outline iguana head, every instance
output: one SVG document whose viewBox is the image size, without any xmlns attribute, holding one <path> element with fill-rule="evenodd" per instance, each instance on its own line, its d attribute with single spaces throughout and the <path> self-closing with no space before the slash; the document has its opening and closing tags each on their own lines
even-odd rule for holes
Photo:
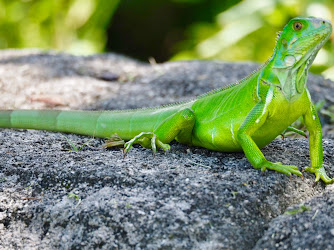
<svg viewBox="0 0 334 250">
<path fill-rule="evenodd" d="M 282 92 L 288 100 L 292 100 L 300 95 L 304 91 L 308 73 L 308 70 L 320 49 L 328 39 L 332 31 L 332 25 L 328 20 L 312 17 L 304 18 L 300 16 L 289 21 L 282 31 L 279 35 L 273 55 L 261 75 L 261 79 L 266 82 L 276 85 L 279 85 Z"/>
<path fill-rule="evenodd" d="M 332 31 L 332 26 L 330 21 L 324 19 L 312 17 L 305 18 L 303 17 L 296 17 L 288 22 L 280 34 L 276 46 L 274 56 L 275 57 L 274 68 L 295 68 L 296 70 L 301 67 L 305 70 L 309 68 L 319 50 L 328 39 Z"/>
</svg>

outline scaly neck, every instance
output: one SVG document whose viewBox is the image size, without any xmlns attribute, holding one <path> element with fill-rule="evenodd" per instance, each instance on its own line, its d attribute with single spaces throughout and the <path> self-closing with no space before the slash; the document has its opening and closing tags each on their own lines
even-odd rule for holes
<svg viewBox="0 0 334 250">
<path fill-rule="evenodd" d="M 261 79 L 266 82 L 272 85 L 277 86 L 280 88 L 283 94 L 288 101 L 294 100 L 300 96 L 303 92 L 305 88 L 308 74 L 308 70 L 307 65 L 303 64 L 298 67 L 286 66 L 288 67 L 277 67 L 278 61 L 281 62 L 281 61 L 277 59 L 277 54 L 273 56 L 273 57 L 266 66 L 261 74 Z"/>
</svg>

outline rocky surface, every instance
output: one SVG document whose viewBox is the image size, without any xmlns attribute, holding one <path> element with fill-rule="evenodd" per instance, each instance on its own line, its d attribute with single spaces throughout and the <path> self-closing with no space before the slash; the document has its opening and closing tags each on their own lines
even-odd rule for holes
<svg viewBox="0 0 334 250">
<path fill-rule="evenodd" d="M 320 183 L 314 185 L 314 176 L 304 172 L 304 180 L 295 176 L 291 179 L 279 173 L 268 171 L 263 175 L 249 164 L 243 153 L 224 153 L 172 143 L 172 151 L 167 155 L 159 151 L 153 159 L 151 151 L 135 146 L 124 160 L 120 148 L 102 149 L 103 139 L 93 139 L 82 136 L 40 131 L 1 129 L 0 137 L 0 247 L 4 249 L 90 249 L 94 248 L 109 249 L 325 249 L 331 249 L 334 233 L 333 186 Z M 249 63 L 232 64 L 216 61 L 171 62 L 160 65 L 151 65 L 113 54 L 79 57 L 51 52 L 21 50 L 17 51 L 8 50 L 0 52 L 0 84 L 1 108 L 114 109 L 121 109 L 160 105 L 184 100 L 239 79 L 256 69 L 258 65 Z M 310 164 L 307 139 L 277 139 L 262 150 L 269 160 L 297 165 L 301 168 Z M 310 74 L 309 81 L 310 92 L 315 102 L 326 100 L 325 108 L 334 104 L 333 82 Z M 334 144 L 331 125 L 325 115 L 322 119 L 326 131 L 324 141 L 324 161 L 329 175 L 334 176 Z M 80 151 L 69 150 L 69 141 L 78 147 L 85 145 Z"/>
</svg>

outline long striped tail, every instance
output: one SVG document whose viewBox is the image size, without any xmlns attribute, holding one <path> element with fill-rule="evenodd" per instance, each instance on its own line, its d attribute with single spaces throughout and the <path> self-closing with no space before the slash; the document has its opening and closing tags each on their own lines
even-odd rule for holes
<svg viewBox="0 0 334 250">
<path fill-rule="evenodd" d="M 0 128 L 14 128 L 31 129 L 55 131 L 72 133 L 92 136 L 101 137 L 107 137 L 109 136 L 108 132 L 102 129 L 98 130 L 97 122 L 101 115 L 104 111 L 70 111 L 48 110 L 8 110 L 4 111 L 0 111 Z"/>
</svg>

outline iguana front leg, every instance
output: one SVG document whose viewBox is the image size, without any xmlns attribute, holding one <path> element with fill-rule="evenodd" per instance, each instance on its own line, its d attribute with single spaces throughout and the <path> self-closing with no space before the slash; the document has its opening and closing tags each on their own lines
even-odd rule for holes
<svg viewBox="0 0 334 250">
<path fill-rule="evenodd" d="M 195 121 L 195 114 L 190 108 L 186 108 L 180 111 L 163 120 L 153 132 L 143 132 L 139 134 L 124 144 L 124 157 L 131 148 L 133 144 L 137 143 L 146 148 L 151 148 L 154 156 L 157 147 L 167 151 L 170 149 L 170 145 L 168 143 L 176 139 L 180 142 L 186 144 L 191 144 L 191 140 L 192 132 Z"/>
<path fill-rule="evenodd" d="M 240 144 L 246 156 L 254 168 L 264 171 L 267 169 L 274 170 L 288 175 L 295 174 L 299 176 L 302 176 L 301 172 L 299 171 L 297 166 L 288 165 L 284 165 L 279 162 L 275 163 L 266 160 L 259 148 L 254 141 L 251 136 L 264 124 L 268 115 L 268 109 L 273 96 L 273 90 L 271 87 L 268 91 L 265 102 L 261 101 L 253 107 L 253 108 L 247 116 L 240 128 L 239 128 L 237 136 L 239 144 Z"/>
<path fill-rule="evenodd" d="M 334 182 L 334 178 L 330 179 L 327 175 L 323 166 L 323 159 L 322 136 L 322 131 L 320 121 L 315 108 L 313 104 L 310 103 L 310 108 L 303 117 L 304 117 L 304 121 L 307 128 L 309 132 L 309 143 L 311 163 L 311 167 L 306 167 L 304 170 L 315 174 L 316 176 L 315 182 L 318 182 L 321 178 L 326 184 L 330 184 Z"/>
</svg>

